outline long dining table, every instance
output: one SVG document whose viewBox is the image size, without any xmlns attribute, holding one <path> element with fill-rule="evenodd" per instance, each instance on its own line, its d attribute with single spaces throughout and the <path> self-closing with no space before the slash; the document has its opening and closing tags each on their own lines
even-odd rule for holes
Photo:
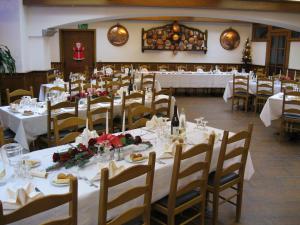
<svg viewBox="0 0 300 225">
<path fill-rule="evenodd" d="M 20 144 L 21 144 L 24 149 L 29 149 L 30 143 L 36 139 L 40 135 L 47 134 L 47 111 L 42 112 L 33 110 L 34 114 L 32 115 L 28 115 L 18 112 L 13 112 L 10 108 L 10 106 L 2 106 L 0 109 L 0 121 L 3 126 L 12 130 L 16 134 L 14 140 Z M 122 116 L 121 111 L 122 103 L 121 98 L 114 100 L 114 117 L 118 116 Z M 84 104 L 79 106 L 78 113 L 81 118 L 87 118 L 87 106 L 88 105 Z M 146 95 L 145 102 L 145 106 L 151 107 L 152 97 Z M 172 97 L 171 104 L 171 110 L 170 115 L 173 116 L 173 110 L 175 103 L 175 97 Z M 92 107 L 108 107 L 108 104 L 96 104 Z M 68 108 L 59 110 L 62 112 L 71 112 L 74 110 Z M 169 96 L 164 95 L 160 95 L 156 98 L 165 98 Z"/>
<path fill-rule="evenodd" d="M 159 82 L 162 88 L 218 88 L 225 88 L 229 80 L 232 80 L 233 74 L 232 72 L 219 72 L 215 73 L 209 72 L 199 72 L 185 71 L 181 72 L 177 71 L 149 71 L 148 73 L 156 73 L 156 78 Z"/>
<path fill-rule="evenodd" d="M 0 188 L 0 199 L 5 202 L 8 198 L 7 193 L 7 188 L 12 186 L 16 189 L 28 182 L 37 187 L 39 191 L 45 195 L 58 194 L 62 194 L 68 192 L 69 186 L 54 186 L 51 181 L 61 172 L 70 173 L 76 176 L 83 177 L 90 179 L 96 175 L 102 167 L 107 166 L 107 162 L 91 161 L 95 163 L 89 163 L 83 168 L 74 167 L 67 169 L 63 168 L 50 172 L 47 178 L 38 178 L 34 177 L 28 180 L 14 180 L 8 181 L 5 185 Z M 98 207 L 100 187 L 98 180 L 92 187 L 88 181 L 79 178 L 78 183 L 78 225 L 96 225 L 98 220 Z M 219 129 L 210 127 L 202 128 L 198 128 L 196 124 L 188 122 L 186 133 L 187 138 L 184 150 L 188 149 L 199 143 L 207 143 L 209 134 L 214 131 L 217 137 L 214 145 L 210 171 L 214 171 L 216 169 L 221 143 L 221 138 L 224 131 Z M 169 191 L 174 158 L 162 159 L 156 162 L 155 169 L 152 199 L 152 203 L 168 195 Z M 142 128 L 125 132 L 134 136 L 140 135 L 144 141 L 150 141 L 154 146 L 141 153 L 146 156 L 150 151 L 155 151 L 158 159 L 165 151 L 166 143 L 169 143 L 167 138 L 163 139 L 161 135 L 154 129 L 151 130 Z M 67 150 L 71 146 L 67 145 L 63 145 L 29 153 L 25 155 L 27 159 L 41 160 L 41 164 L 37 169 L 42 170 L 53 164 L 52 157 L 53 153 Z M 38 224 L 46 220 L 62 217 L 68 213 L 68 208 L 66 204 L 55 209 L 21 221 L 15 224 L 21 225 Z M 144 182 L 144 176 L 142 176 L 113 187 L 109 192 L 109 200 L 115 197 L 129 189 Z M 108 212 L 108 219 L 113 218 L 130 208 L 142 204 L 143 198 L 140 197 L 122 205 Z M 245 174 L 245 180 L 249 180 L 254 173 L 254 169 L 251 157 L 251 153 L 249 152 L 246 165 Z M 115 162 L 118 167 L 122 165 L 126 168 L 136 165 L 125 160 Z M 183 170 L 192 162 L 200 159 L 194 157 L 184 161 L 180 169 Z M 179 188 L 191 181 L 194 176 L 190 176 L 179 183 Z M 226 161 L 226 167 L 238 161 L 238 156 Z M 241 146 L 244 142 L 240 142 L 230 145 L 230 148 Z M 125 150 L 124 154 L 130 154 L 130 150 Z M 5 213 L 12 212 L 5 209 Z M 204 155 L 200 155 L 202 160 Z M 198 177 L 200 174 L 196 174 Z"/>
</svg>

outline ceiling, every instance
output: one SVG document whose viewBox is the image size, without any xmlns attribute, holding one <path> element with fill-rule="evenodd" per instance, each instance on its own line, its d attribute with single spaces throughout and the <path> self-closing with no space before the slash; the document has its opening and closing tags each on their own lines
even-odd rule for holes
<svg viewBox="0 0 300 225">
<path fill-rule="evenodd" d="M 145 1 L 137 0 L 23 0 L 23 5 L 36 6 L 132 6 L 155 7 L 172 7 L 193 8 L 216 9 L 227 9 L 244 10 L 267 11 L 289 12 L 296 13 L 300 13 L 300 0 L 265 0 L 261 1 L 257 0 L 182 0 L 143 0 Z"/>
<path fill-rule="evenodd" d="M 216 18 L 198 17 L 185 17 L 167 16 L 159 16 L 155 17 L 141 17 L 129 18 L 125 20 L 144 21 L 172 21 L 191 22 L 204 22 L 221 23 L 249 23 L 247 22 L 238 20 L 224 19 Z M 123 20 L 125 19 L 120 19 Z"/>
</svg>

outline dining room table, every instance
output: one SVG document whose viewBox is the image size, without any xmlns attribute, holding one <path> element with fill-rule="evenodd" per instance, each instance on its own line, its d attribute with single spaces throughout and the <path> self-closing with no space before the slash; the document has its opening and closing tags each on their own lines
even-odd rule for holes
<svg viewBox="0 0 300 225">
<path fill-rule="evenodd" d="M 232 98 L 233 94 L 233 79 L 232 79 L 227 82 L 225 90 L 223 96 L 224 101 L 227 102 Z M 249 82 L 249 94 L 255 95 L 257 90 L 257 81 L 254 79 L 250 79 Z M 275 81 L 274 84 L 274 94 L 276 94 L 280 92 L 281 90 L 281 82 L 279 81 Z"/>
<path fill-rule="evenodd" d="M 149 71 L 147 72 L 143 72 L 143 74 L 152 73 L 156 73 L 156 78 L 159 82 L 162 88 L 225 88 L 228 81 L 232 79 L 234 72 L 225 72 L 219 71 L 215 72 L 209 71 L 203 71 L 199 72 L 191 71 Z"/>
<path fill-rule="evenodd" d="M 260 114 L 260 118 L 264 125 L 267 127 L 271 126 L 273 120 L 274 121 L 280 119 L 282 115 L 283 101 L 283 95 L 285 95 L 281 92 L 280 92 L 268 98 Z M 299 109 L 300 111 L 300 106 L 296 106 L 294 105 L 293 107 Z M 287 105 L 286 107 L 287 109 L 292 106 Z"/>
<path fill-rule="evenodd" d="M 53 181 L 57 176 L 58 173 L 65 173 L 72 174 L 78 178 L 78 225 L 96 225 L 98 220 L 100 183 L 99 179 L 95 181 L 93 178 L 98 175 L 101 169 L 108 166 L 109 162 L 101 160 L 95 155 L 82 169 L 76 166 L 69 168 L 59 168 L 48 172 L 48 177 L 40 178 L 34 176 L 31 178 L 9 178 L 5 184 L 0 187 L 0 198 L 3 202 L 8 201 L 7 189 L 12 188 L 15 190 L 29 183 L 34 186 L 36 190 L 44 195 L 59 194 L 63 194 L 69 191 L 69 185 L 54 185 Z M 174 161 L 173 157 L 165 158 L 162 157 L 170 144 L 170 137 L 167 135 L 162 135 L 161 128 L 151 128 L 145 127 L 124 132 L 129 133 L 133 136 L 140 136 L 142 140 L 151 142 L 152 146 L 139 152 L 144 156 L 154 151 L 157 157 L 155 168 L 152 198 L 151 201 L 153 203 L 169 194 L 171 178 Z M 182 149 L 185 151 L 198 144 L 203 143 L 207 143 L 209 135 L 214 132 L 216 136 L 213 151 L 210 171 L 214 171 L 217 166 L 217 162 L 220 151 L 223 130 L 211 127 L 200 127 L 194 123 L 187 122 L 186 131 L 186 138 Z M 35 170 L 43 171 L 54 164 L 52 160 L 52 154 L 68 150 L 71 145 L 64 145 L 23 154 L 23 158 L 40 161 L 39 165 Z M 20 221 L 14 224 L 22 225 L 39 224 L 50 219 L 62 217 L 68 213 L 68 208 L 66 204 L 54 209 Z M 109 199 L 114 198 L 120 194 L 132 188 L 145 182 L 145 176 L 141 176 L 116 186 L 109 190 Z M 143 203 L 143 198 L 139 197 L 118 207 L 108 211 L 108 220 L 113 218 L 130 208 L 137 206 Z M 128 155 L 135 151 L 128 145 L 125 151 L 123 148 L 125 159 L 119 161 L 113 160 L 117 167 L 129 168 L 137 164 L 128 160 Z M 251 154 L 249 151 L 245 171 L 245 180 L 250 180 L 255 172 L 252 161 Z M 193 157 L 184 161 L 181 165 L 181 170 L 183 170 L 197 160 L 205 159 L 202 153 L 199 157 Z M 184 186 L 197 176 L 201 174 L 195 174 L 185 179 L 179 183 L 179 188 Z M 226 161 L 226 167 L 240 160 L 236 157 Z M 241 141 L 228 146 L 234 148 L 245 144 Z M 12 211 L 4 208 L 4 214 L 8 213 Z M 168 123 L 165 129 L 170 130 L 170 123 Z M 147 159 L 139 163 L 142 164 L 147 164 Z"/>
<path fill-rule="evenodd" d="M 32 141 L 36 140 L 39 135 L 47 134 L 47 111 L 45 107 L 42 111 L 39 107 L 31 107 L 32 114 L 26 114 L 23 110 L 15 111 L 11 109 L 11 106 L 2 106 L 0 109 L 0 122 L 4 128 L 8 128 L 12 130 L 15 134 L 14 140 L 20 144 L 21 144 L 23 148 L 28 149 Z M 79 100 L 78 115 L 81 118 L 87 118 L 87 109 L 86 98 L 85 101 Z M 114 117 L 122 117 L 121 110 L 122 106 L 122 102 L 121 98 L 115 98 L 114 103 Z M 152 99 L 152 94 L 146 94 L 145 100 L 145 104 L 147 107 L 151 107 Z M 176 100 L 174 95 L 171 100 L 170 114 L 172 117 L 174 107 Z M 93 104 L 91 109 L 99 107 L 109 107 L 109 105 L 105 103 Z M 73 112 L 73 109 L 65 108 L 61 108 L 57 113 Z M 168 98 L 168 95 L 159 95 L 155 97 L 158 99 Z M 139 99 L 135 101 L 140 101 Z M 84 104 L 79 104 L 82 102 Z M 165 102 L 161 104 L 166 104 Z M 103 113 L 103 118 L 105 115 Z"/>
<path fill-rule="evenodd" d="M 68 92 L 69 86 L 69 82 L 64 81 L 60 79 L 57 81 L 56 79 L 55 81 L 51 83 L 41 84 L 39 94 L 39 101 L 45 101 L 47 98 L 47 94 L 49 89 L 55 87 L 60 87 L 64 88 L 66 86 Z M 135 79 L 135 83 L 138 90 L 140 90 L 141 84 L 141 79 L 142 78 L 138 77 Z M 161 90 L 161 86 L 158 80 L 156 80 L 155 83 L 155 87 L 156 91 L 160 91 Z M 94 85 L 96 84 L 96 80 L 91 80 L 91 84 Z M 103 85 L 106 83 L 102 82 L 99 82 L 99 85 Z M 120 74 L 120 76 L 123 76 L 125 74 Z M 118 80 L 118 78 L 113 78 L 116 80 Z M 75 91 L 74 93 L 76 93 Z"/>
</svg>

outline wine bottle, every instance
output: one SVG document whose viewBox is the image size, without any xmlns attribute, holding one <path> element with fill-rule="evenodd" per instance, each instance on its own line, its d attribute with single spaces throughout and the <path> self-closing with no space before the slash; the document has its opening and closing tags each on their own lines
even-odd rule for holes
<svg viewBox="0 0 300 225">
<path fill-rule="evenodd" d="M 171 122 L 171 134 L 174 135 L 178 135 L 179 133 L 179 122 L 177 110 L 177 105 L 174 106 L 174 111 L 173 116 Z"/>
<path fill-rule="evenodd" d="M 130 92 L 133 91 L 133 85 L 131 79 L 130 82 L 128 86 L 128 94 L 132 93 Z"/>
</svg>

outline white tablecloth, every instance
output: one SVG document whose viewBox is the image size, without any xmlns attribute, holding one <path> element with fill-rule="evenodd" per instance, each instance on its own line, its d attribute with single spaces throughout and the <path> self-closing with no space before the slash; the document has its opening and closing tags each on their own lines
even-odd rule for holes
<svg viewBox="0 0 300 225">
<path fill-rule="evenodd" d="M 42 84 L 40 87 L 39 96 L 39 101 L 45 101 L 46 95 L 48 90 L 53 87 L 64 87 L 64 84 L 59 84 L 50 83 L 46 84 Z M 160 91 L 161 90 L 161 86 L 159 82 L 156 79 L 155 86 L 156 91 Z M 141 80 L 140 79 L 136 79 L 137 88 L 140 89 Z M 69 83 L 67 82 L 66 81 L 67 89 L 69 88 Z M 95 83 L 95 79 L 94 81 L 91 83 Z"/>
<path fill-rule="evenodd" d="M 22 145 L 24 149 L 29 149 L 30 143 L 34 140 L 40 135 L 47 133 L 47 114 L 39 114 L 35 113 L 34 115 L 29 116 L 25 116 L 20 113 L 14 113 L 10 111 L 9 106 L 4 106 L 0 108 L 0 121 L 3 126 L 9 128 L 16 133 L 15 140 Z M 121 99 L 116 99 L 114 103 L 114 116 L 121 116 Z M 79 117 L 86 118 L 86 106 L 82 107 L 79 107 Z M 171 110 L 170 114 L 172 117 L 175 103 L 175 99 L 176 98 L 172 97 L 171 106 Z M 145 102 L 146 106 L 151 107 L 152 98 L 146 98 Z M 168 96 L 166 96 L 162 95 L 158 98 L 164 98 Z M 68 108 L 63 111 L 70 111 Z M 107 105 L 103 106 L 101 107 L 107 107 Z"/>
<path fill-rule="evenodd" d="M 282 112 L 283 97 L 283 93 L 278 93 L 274 95 L 270 97 L 269 97 L 263 108 L 261 112 L 260 117 L 265 126 L 267 127 L 271 125 L 272 120 L 275 120 L 281 118 Z"/>
<path fill-rule="evenodd" d="M 89 186 L 86 181 L 79 180 L 78 185 L 78 225 L 96 225 L 98 220 L 99 188 Z M 152 202 L 155 202 L 168 194 L 170 184 L 173 165 L 173 159 L 164 159 L 165 164 L 160 164 L 156 163 L 155 168 L 154 186 L 153 189 Z M 61 194 L 68 191 L 68 187 L 57 187 L 52 185 L 51 181 L 56 174 L 62 171 L 66 172 L 65 168 L 50 174 L 47 179 L 39 178 L 33 178 L 31 181 L 40 191 L 46 195 L 53 194 Z M 21 221 L 22 222 L 14 223 L 20 225 L 39 224 L 49 219 L 58 218 L 67 214 L 67 206 L 65 205 L 56 209 Z M 45 168 L 52 164 L 51 159 L 53 153 L 62 150 L 66 150 L 69 146 L 61 146 L 59 147 L 46 149 L 28 154 L 30 159 L 40 159 L 42 163 L 40 167 Z M 149 132 L 140 129 L 129 132 L 133 135 L 142 135 L 143 140 L 151 140 L 154 145 L 154 147 L 148 151 L 156 151 L 157 157 L 161 156 L 164 143 L 158 141 L 160 140 L 155 133 Z M 144 180 L 143 176 L 135 179 L 112 188 L 109 197 L 110 199 L 132 187 L 141 184 Z M 188 123 L 188 127 L 187 131 L 188 137 L 188 142 L 195 144 L 208 141 L 204 138 L 203 131 L 194 129 L 196 124 Z M 108 212 L 108 219 L 113 217 L 128 209 L 128 206 L 133 207 L 142 204 L 142 198 L 139 198 Z M 216 167 L 220 149 L 221 142 L 217 141 L 214 147 L 212 161 L 210 170 L 213 171 Z M 245 179 L 249 180 L 254 173 L 254 170 L 250 154 L 249 152 L 245 173 Z M 95 164 L 86 167 L 85 169 L 81 170 L 79 175 L 82 176 L 92 177 L 96 172 L 97 167 Z M 8 183 L 0 188 L 0 199 L 5 201 L 7 199 L 6 188 L 12 184 Z M 129 167 L 133 165 L 125 161 L 118 161 L 117 165 L 124 165 L 125 167 Z M 197 160 L 197 158 L 191 158 L 184 163 L 182 169 L 186 168 L 192 162 L 189 160 Z M 186 184 L 192 178 L 190 176 L 182 182 L 179 186 Z M 216 132 L 222 133 L 222 130 L 212 128 L 208 128 L 210 133 L 213 129 Z M 237 161 L 236 157 L 227 162 L 229 165 Z M 68 170 L 70 172 L 78 171 L 76 167 Z M 237 144 L 233 147 L 236 147 L 241 144 Z M 189 144 L 188 148 L 192 146 Z"/>
<path fill-rule="evenodd" d="M 232 79 L 232 73 L 230 72 L 226 72 L 222 73 L 222 72 L 214 74 L 207 72 L 199 73 L 201 72 L 166 72 L 156 71 L 152 71 L 148 73 L 154 73 L 156 74 L 156 78 L 159 82 L 162 88 L 170 88 L 168 87 L 177 88 L 225 88 L 228 81 Z"/>
<path fill-rule="evenodd" d="M 226 85 L 225 92 L 224 90 L 223 98 L 225 102 L 229 102 L 227 101 L 232 97 L 233 93 L 233 80 L 231 79 Z M 249 83 L 249 93 L 252 94 L 256 94 L 256 88 L 257 84 L 256 81 L 250 80 Z M 274 83 L 274 92 L 275 94 L 280 92 L 281 88 L 281 83 L 276 83 L 278 82 Z"/>
</svg>

